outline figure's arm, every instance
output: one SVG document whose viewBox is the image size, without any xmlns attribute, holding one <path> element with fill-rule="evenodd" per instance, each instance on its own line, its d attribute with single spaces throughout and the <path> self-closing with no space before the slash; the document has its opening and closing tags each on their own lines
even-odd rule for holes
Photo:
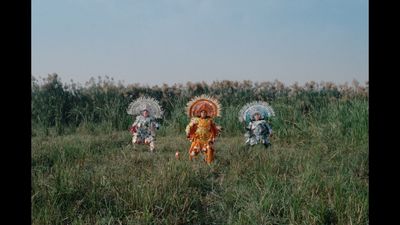
<svg viewBox="0 0 400 225">
<path fill-rule="evenodd" d="M 251 129 L 251 124 L 253 123 L 249 122 L 246 127 L 246 123 L 245 125 L 245 129 L 248 131 L 252 130 Z"/>
<path fill-rule="evenodd" d="M 269 136 L 272 136 L 273 132 L 272 134 L 273 131 L 271 125 L 267 123 L 267 127 L 269 134 Z"/>
<path fill-rule="evenodd" d="M 153 129 L 157 129 L 157 131 L 160 127 L 160 125 L 153 117 L 152 122 L 151 124 Z"/>
<path fill-rule="evenodd" d="M 221 133 L 222 129 L 222 127 L 215 124 L 214 121 L 211 120 L 211 139 L 209 140 L 212 144 L 214 142 L 216 137 Z"/>
<path fill-rule="evenodd" d="M 249 122 L 249 123 L 246 128 L 245 128 L 248 133 L 251 134 L 252 132 L 252 122 Z"/>
<path fill-rule="evenodd" d="M 137 116 L 133 124 L 131 125 L 133 126 L 137 126 L 138 122 L 139 122 L 139 118 L 141 117 Z"/>
<path fill-rule="evenodd" d="M 198 120 L 196 118 L 192 118 L 188 125 L 186 127 L 185 131 L 187 138 L 191 139 L 193 135 L 197 128 L 197 126 Z"/>
<path fill-rule="evenodd" d="M 132 134 L 136 133 L 137 131 L 137 125 L 139 121 L 139 116 L 137 116 L 134 122 L 131 126 L 130 129 L 129 129 Z"/>
<path fill-rule="evenodd" d="M 130 133 L 133 134 L 137 132 L 137 130 L 136 126 L 131 126 L 129 129 Z"/>
</svg>

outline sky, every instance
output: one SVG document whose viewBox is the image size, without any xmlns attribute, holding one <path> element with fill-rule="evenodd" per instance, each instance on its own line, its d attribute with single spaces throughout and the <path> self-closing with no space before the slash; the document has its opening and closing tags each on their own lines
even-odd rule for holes
<svg viewBox="0 0 400 225">
<path fill-rule="evenodd" d="M 91 78 L 108 76 L 125 84 L 139 83 L 146 85 L 156 85 L 204 81 L 208 83 L 225 80 L 249 80 L 257 82 L 278 80 L 288 85 L 296 82 L 303 84 L 308 81 L 343 83 L 356 80 L 364 84 L 368 79 L 368 0 L 363 0 L 32 0 L 31 73 L 36 79 L 56 72 L 64 83 L 75 82 L 83 84 Z"/>
</svg>

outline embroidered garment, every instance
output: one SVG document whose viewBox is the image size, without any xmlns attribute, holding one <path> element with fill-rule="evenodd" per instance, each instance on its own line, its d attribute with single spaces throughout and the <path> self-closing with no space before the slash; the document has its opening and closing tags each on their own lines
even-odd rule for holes
<svg viewBox="0 0 400 225">
<path fill-rule="evenodd" d="M 271 106 L 266 102 L 258 101 L 254 101 L 243 106 L 239 113 L 239 118 L 240 122 L 244 123 L 246 129 L 245 138 L 246 138 L 245 143 L 251 146 L 258 144 L 262 144 L 267 147 L 271 144 L 269 138 L 272 133 L 272 129 L 270 125 L 267 121 L 267 119 L 275 115 L 275 113 Z"/>
<path fill-rule="evenodd" d="M 137 116 L 135 122 L 132 124 L 131 128 L 131 132 L 133 136 L 132 141 L 133 144 L 149 144 L 151 149 L 153 150 L 154 148 L 155 136 L 155 130 L 160 128 L 160 126 L 153 117 L 145 117 L 142 115 L 138 115 L 140 116 Z"/>
<path fill-rule="evenodd" d="M 187 126 L 185 131 L 187 137 L 192 143 L 189 149 L 189 158 L 191 161 L 198 156 L 199 153 L 202 153 L 205 161 L 209 164 L 214 161 L 214 152 L 215 154 L 214 143 L 216 138 L 220 132 L 221 128 L 214 123 L 213 118 L 220 115 L 220 108 L 219 104 L 217 100 L 207 96 L 203 95 L 192 100 L 187 104 L 187 113 L 189 117 L 191 117 L 190 123 Z"/>
<path fill-rule="evenodd" d="M 247 132 L 245 133 L 246 141 L 245 143 L 250 145 L 252 146 L 260 143 L 265 145 L 266 146 L 270 145 L 269 135 L 272 133 L 272 129 L 268 123 L 264 120 L 259 120 L 257 121 L 251 121 L 247 127 L 246 128 Z"/>
<path fill-rule="evenodd" d="M 201 118 L 197 117 L 191 119 L 190 123 L 186 126 L 186 133 L 188 138 L 192 143 L 189 150 L 189 159 L 191 160 L 199 154 L 200 152 L 204 154 L 206 163 L 211 163 L 214 159 L 214 149 L 213 145 L 216 138 L 219 132 L 219 130 L 216 125 L 211 118 Z"/>
<path fill-rule="evenodd" d="M 155 143 L 156 129 L 159 129 L 160 125 L 155 119 L 162 117 L 163 112 L 161 107 L 155 99 L 148 97 L 141 97 L 131 103 L 130 104 L 126 112 L 131 115 L 136 116 L 134 123 L 130 126 L 130 131 L 132 135 L 132 144 L 148 144 L 150 147 L 150 151 L 154 151 L 155 147 Z"/>
</svg>

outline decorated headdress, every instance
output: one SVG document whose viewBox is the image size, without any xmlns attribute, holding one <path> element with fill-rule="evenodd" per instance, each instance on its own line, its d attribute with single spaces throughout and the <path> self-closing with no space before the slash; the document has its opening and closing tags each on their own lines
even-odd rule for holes
<svg viewBox="0 0 400 225">
<path fill-rule="evenodd" d="M 197 96 L 187 103 L 187 106 L 186 111 L 188 116 L 191 117 L 196 116 L 200 116 L 200 112 L 203 111 L 203 110 L 207 112 L 207 116 L 211 117 L 215 117 L 220 116 L 220 113 L 221 107 L 217 99 L 211 97 L 206 95 L 200 95 L 202 96 Z"/>
<path fill-rule="evenodd" d="M 134 101 L 129 104 L 127 111 L 128 114 L 133 115 L 138 115 L 145 110 L 148 111 L 150 115 L 156 118 L 161 118 L 163 114 L 163 111 L 158 101 L 153 98 L 149 97 L 139 97 Z"/>
<path fill-rule="evenodd" d="M 249 123 L 253 118 L 254 120 L 254 115 L 258 113 L 261 117 L 262 119 L 266 119 L 270 117 L 275 116 L 275 113 L 273 109 L 267 102 L 259 101 L 254 101 L 243 106 L 239 112 L 239 118 L 240 122 L 244 122 Z"/>
</svg>

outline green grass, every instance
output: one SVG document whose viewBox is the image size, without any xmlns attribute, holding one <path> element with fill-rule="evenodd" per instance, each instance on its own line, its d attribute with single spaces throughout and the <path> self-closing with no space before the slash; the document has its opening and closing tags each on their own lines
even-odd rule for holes
<svg viewBox="0 0 400 225">
<path fill-rule="evenodd" d="M 246 81 L 240 83 L 227 81 L 217 82 L 210 85 L 190 84 L 183 86 L 144 87 L 138 86 L 121 87 L 109 82 L 93 84 L 86 87 L 75 88 L 73 84 L 64 86 L 56 76 L 50 76 L 43 86 L 32 83 L 32 224 L 256 224 L 322 224 L 369 224 L 369 212 L 368 87 L 331 87 L 330 83 L 321 88 L 311 88 L 312 83 L 303 87 L 284 88 L 276 82 L 253 85 Z M 224 129 L 216 144 L 216 160 L 210 167 L 201 161 L 189 162 L 187 153 L 190 143 L 185 137 L 184 130 L 189 120 L 185 114 L 185 107 L 188 99 L 203 93 L 216 97 L 221 101 L 223 117 L 214 119 Z M 156 153 L 150 153 L 147 146 L 132 147 L 128 126 L 134 121 L 125 111 L 130 101 L 143 94 L 158 99 L 166 112 L 157 135 Z M 267 100 L 274 109 L 276 116 L 270 121 L 273 128 L 272 148 L 266 150 L 262 146 L 244 147 L 243 128 L 236 116 L 242 106 L 252 100 Z M 181 151 L 181 160 L 175 160 L 175 151 Z"/>
<path fill-rule="evenodd" d="M 183 135 L 160 135 L 157 139 L 157 153 L 150 153 L 147 146 L 131 147 L 129 132 L 93 133 L 77 132 L 61 136 L 50 136 L 38 135 L 32 138 L 32 224 L 368 224 L 368 146 L 366 141 L 356 143 L 350 138 L 342 138 L 327 142 L 322 133 L 309 140 L 303 136 L 297 138 L 293 137 L 290 143 L 276 136 L 272 139 L 273 147 L 267 150 L 260 146 L 249 149 L 245 147 L 241 136 L 222 136 L 216 144 L 216 162 L 209 166 L 200 161 L 189 162 L 187 151 L 190 144 Z M 176 160 L 174 154 L 178 149 L 181 154 L 181 160 Z"/>
</svg>

